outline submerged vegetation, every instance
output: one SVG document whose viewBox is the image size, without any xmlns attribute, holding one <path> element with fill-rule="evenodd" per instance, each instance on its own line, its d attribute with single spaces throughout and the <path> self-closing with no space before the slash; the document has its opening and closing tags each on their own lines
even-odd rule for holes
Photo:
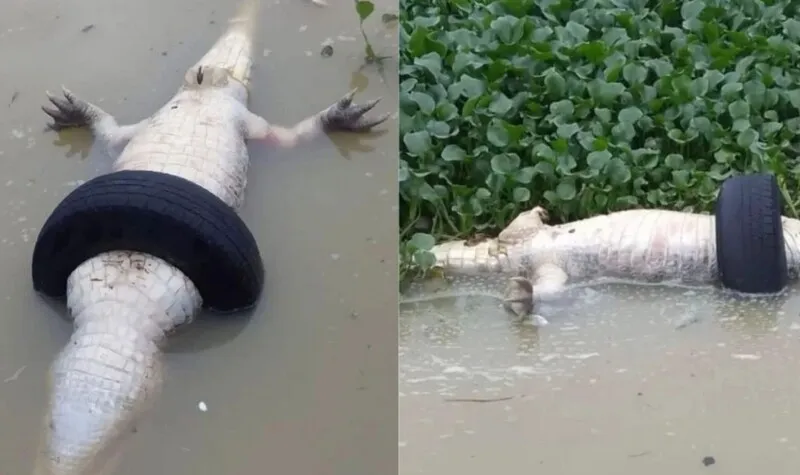
<svg viewBox="0 0 800 475">
<path fill-rule="evenodd" d="M 735 173 L 770 172 L 778 176 L 788 215 L 797 217 L 800 173 L 800 22 L 796 18 L 800 4 L 791 1 L 721 0 L 659 1 L 631 0 L 400 0 L 400 180 L 401 277 L 428 270 L 433 263 L 430 247 L 438 240 L 497 234 L 518 213 L 535 205 L 545 206 L 554 221 L 572 220 L 622 209 L 648 207 L 700 211 L 711 210 L 721 181 Z"/>
</svg>

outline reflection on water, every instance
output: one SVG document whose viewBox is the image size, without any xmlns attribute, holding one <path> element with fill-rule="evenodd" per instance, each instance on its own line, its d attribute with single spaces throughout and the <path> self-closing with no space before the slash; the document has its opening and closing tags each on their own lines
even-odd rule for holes
<svg viewBox="0 0 800 475">
<path fill-rule="evenodd" d="M 566 298 L 540 309 L 552 324 L 539 329 L 506 315 L 496 299 L 485 297 L 460 297 L 400 306 L 400 474 L 456 473 L 479 474 L 500 464 L 515 471 L 538 466 L 548 474 L 598 473 L 698 473 L 707 469 L 700 460 L 710 454 L 731 473 L 745 473 L 757 467 L 784 474 L 786 460 L 800 462 L 800 416 L 791 411 L 793 396 L 800 388 L 795 369 L 800 355 L 800 289 L 792 289 L 781 296 L 757 299 L 736 297 L 715 289 L 692 289 L 611 284 L 573 290 Z M 752 462 L 755 453 L 765 454 L 763 464 Z"/>
</svg>

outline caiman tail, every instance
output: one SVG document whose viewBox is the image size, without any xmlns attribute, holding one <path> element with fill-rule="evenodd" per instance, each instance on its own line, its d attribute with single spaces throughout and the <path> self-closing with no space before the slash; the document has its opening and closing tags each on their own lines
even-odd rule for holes
<svg viewBox="0 0 800 475">
<path fill-rule="evenodd" d="M 86 261 L 70 274 L 67 284 L 67 304 L 74 321 L 74 331 L 68 343 L 55 360 L 49 374 L 49 400 L 43 426 L 42 443 L 35 462 L 33 475 L 107 475 L 112 470 L 123 446 L 120 442 L 135 429 L 136 422 L 145 414 L 159 394 L 162 384 L 162 347 L 167 335 L 179 326 L 190 322 L 202 305 L 202 300 L 193 283 L 181 271 L 162 260 L 142 253 L 120 250 L 101 254 Z M 227 70 L 246 86 L 249 81 L 253 31 L 258 4 L 257 0 L 245 0 L 227 30 L 197 65 Z M 196 180 L 195 172 L 189 166 L 175 171 L 177 175 Z M 155 154 L 150 165 L 154 170 L 163 165 L 160 155 Z M 208 84 L 195 71 L 196 83 Z M 223 76 L 213 76 L 224 81 Z"/>
</svg>

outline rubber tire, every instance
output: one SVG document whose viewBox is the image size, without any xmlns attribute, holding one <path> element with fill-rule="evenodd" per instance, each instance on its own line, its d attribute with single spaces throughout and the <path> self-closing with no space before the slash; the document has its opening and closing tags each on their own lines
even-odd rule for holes
<svg viewBox="0 0 800 475">
<path fill-rule="evenodd" d="M 107 251 L 124 250 L 143 252 L 163 259 L 178 268 L 192 280 L 203 298 L 204 307 L 221 312 L 231 312 L 253 307 L 259 299 L 264 281 L 264 269 L 256 240 L 235 210 L 204 188 L 179 176 L 149 171 L 130 171 L 126 170 L 103 175 L 86 182 L 67 195 L 49 216 L 38 235 L 32 258 L 32 277 L 34 290 L 54 298 L 63 298 L 66 294 L 67 277 L 85 260 Z"/>
<path fill-rule="evenodd" d="M 781 215 L 782 205 L 781 195 L 775 176 L 768 174 L 754 174 L 731 177 L 724 182 L 718 196 L 715 212 L 716 230 L 716 251 L 720 279 L 723 286 L 734 291 L 751 294 L 778 293 L 788 285 L 788 271 Z"/>
</svg>

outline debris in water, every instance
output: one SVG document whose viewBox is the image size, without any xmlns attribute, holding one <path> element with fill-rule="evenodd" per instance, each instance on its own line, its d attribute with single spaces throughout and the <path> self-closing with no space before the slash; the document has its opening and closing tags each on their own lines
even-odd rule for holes
<svg viewBox="0 0 800 475">
<path fill-rule="evenodd" d="M 19 96 L 19 92 L 18 91 L 14 91 L 9 102 L 8 106 L 10 107 L 16 100 Z"/>
<path fill-rule="evenodd" d="M 95 28 L 95 26 L 94 24 L 91 24 L 87 25 L 81 29 L 81 32 L 86 33 Z"/>
<path fill-rule="evenodd" d="M 10 382 L 16 380 L 26 368 L 26 366 L 21 367 L 15 371 L 13 375 L 3 380 L 4 383 Z"/>
<path fill-rule="evenodd" d="M 299 32 L 303 32 L 307 30 L 308 28 L 308 26 L 306 25 L 301 25 L 298 30 Z"/>
<path fill-rule="evenodd" d="M 333 41 L 331 38 L 327 38 L 322 44 L 322 48 L 320 53 L 322 57 L 331 57 L 333 54 Z"/>
<path fill-rule="evenodd" d="M 387 24 L 398 20 L 398 15 L 396 14 L 388 13 L 384 13 L 381 18 L 382 18 L 382 23 Z"/>
<path fill-rule="evenodd" d="M 759 360 L 761 359 L 761 355 L 755 354 L 732 354 L 731 357 L 735 359 L 744 360 Z"/>
<path fill-rule="evenodd" d="M 207 406 L 205 402 L 202 401 L 198 403 L 198 409 L 203 412 L 206 412 L 207 410 Z"/>
<path fill-rule="evenodd" d="M 506 397 L 484 398 L 446 398 L 445 401 L 448 402 L 464 402 L 485 403 L 505 401 L 510 400 L 514 398 L 514 396 L 508 396 Z"/>
<path fill-rule="evenodd" d="M 711 456 L 707 456 L 702 459 L 702 462 L 705 467 L 715 464 L 715 458 Z"/>
</svg>

